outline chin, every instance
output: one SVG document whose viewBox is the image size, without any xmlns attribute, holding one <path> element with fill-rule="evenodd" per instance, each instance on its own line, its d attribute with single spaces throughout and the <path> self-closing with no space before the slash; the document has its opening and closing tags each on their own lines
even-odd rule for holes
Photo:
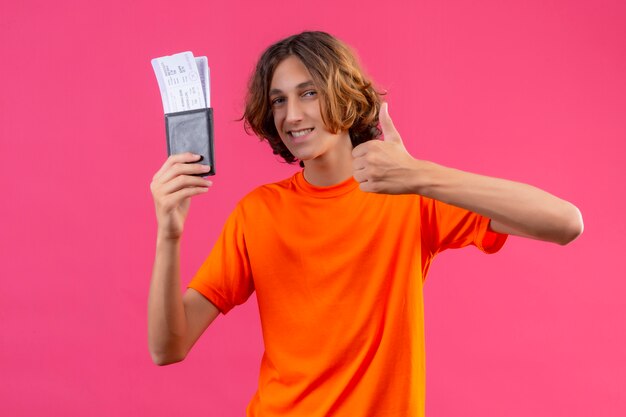
<svg viewBox="0 0 626 417">
<path fill-rule="evenodd" d="M 308 161 L 312 160 L 316 158 L 321 155 L 314 152 L 307 152 L 303 149 L 293 150 L 290 149 L 290 151 L 294 157 L 301 161 L 305 162 Z"/>
</svg>

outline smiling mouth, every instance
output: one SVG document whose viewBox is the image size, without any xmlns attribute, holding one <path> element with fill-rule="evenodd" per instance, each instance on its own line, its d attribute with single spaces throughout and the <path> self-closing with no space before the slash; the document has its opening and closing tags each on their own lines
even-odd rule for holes
<svg viewBox="0 0 626 417">
<path fill-rule="evenodd" d="M 293 130 L 288 132 L 289 135 L 294 138 L 298 138 L 306 135 L 315 129 L 311 128 L 308 128 L 308 129 L 297 130 Z"/>
</svg>

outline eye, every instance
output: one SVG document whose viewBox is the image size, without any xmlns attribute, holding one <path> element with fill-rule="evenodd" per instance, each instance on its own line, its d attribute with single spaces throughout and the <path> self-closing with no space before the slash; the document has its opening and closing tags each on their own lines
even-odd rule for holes
<svg viewBox="0 0 626 417">
<path fill-rule="evenodd" d="M 315 97 L 317 94 L 318 93 L 314 90 L 308 90 L 301 95 L 304 97 Z"/>
<path fill-rule="evenodd" d="M 271 100 L 271 106 L 276 106 L 281 104 L 284 103 L 285 99 L 282 97 L 277 97 Z"/>
</svg>

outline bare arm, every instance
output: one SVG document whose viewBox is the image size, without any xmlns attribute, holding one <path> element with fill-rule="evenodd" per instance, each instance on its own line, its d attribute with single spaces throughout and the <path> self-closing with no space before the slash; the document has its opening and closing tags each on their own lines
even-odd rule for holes
<svg viewBox="0 0 626 417">
<path fill-rule="evenodd" d="M 188 213 L 191 197 L 206 192 L 211 182 L 191 174 L 207 172 L 207 167 L 189 162 L 197 161 L 197 156 L 190 154 L 172 155 L 154 176 L 151 185 L 151 189 L 155 203 L 158 226 L 156 251 L 148 302 L 148 344 L 153 361 L 159 366 L 182 361 L 198 338 L 219 313 L 218 309 L 209 301 L 194 290 L 187 290 L 183 297 L 180 290 L 180 240 L 183 230 L 184 222 Z"/>
<path fill-rule="evenodd" d="M 417 161 L 413 179 L 413 185 L 417 193 L 475 212 L 491 219 L 490 227 L 493 231 L 557 243 L 563 245 L 572 241 L 582 233 L 583 229 L 582 217 L 579 210 L 572 204 L 536 187 L 527 184 L 465 172 L 422 161 Z"/>
<path fill-rule="evenodd" d="M 148 333 L 149 349 L 154 363 L 158 365 L 165 365 L 178 362 L 183 360 L 202 333 L 219 314 L 217 307 L 196 291 L 192 289 L 188 289 L 183 296 L 180 291 L 179 240 L 158 239 L 148 302 Z"/>
<path fill-rule="evenodd" d="M 406 150 L 399 135 L 387 113 L 387 104 L 381 108 L 380 121 L 386 141 L 370 141 L 357 146 L 353 151 L 354 178 L 359 182 L 362 190 L 372 192 L 395 194 L 416 193 L 481 214 L 491 219 L 490 226 L 494 231 L 558 243 L 563 245 L 569 243 L 583 232 L 583 221 L 579 210 L 572 204 L 533 186 L 517 182 L 474 174 L 446 167 L 431 162 L 414 159 Z"/>
</svg>

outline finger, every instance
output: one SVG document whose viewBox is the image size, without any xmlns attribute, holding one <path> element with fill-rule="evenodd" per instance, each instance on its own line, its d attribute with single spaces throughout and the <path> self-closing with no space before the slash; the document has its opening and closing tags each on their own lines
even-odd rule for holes
<svg viewBox="0 0 626 417">
<path fill-rule="evenodd" d="M 368 142 L 365 142 L 358 145 L 353 149 L 352 154 L 353 158 L 358 158 L 364 156 L 368 151 L 369 147 Z"/>
<path fill-rule="evenodd" d="M 176 154 L 169 156 L 165 162 L 157 172 L 152 179 L 157 179 L 166 171 L 172 166 L 177 163 L 181 163 L 196 162 L 202 159 L 201 155 L 194 154 L 190 152 L 185 152 L 187 153 Z"/>
<path fill-rule="evenodd" d="M 153 181 L 158 179 L 168 170 L 175 164 L 180 163 L 192 162 L 201 160 L 201 156 L 188 152 L 186 153 L 170 155 L 166 160 L 159 170 L 157 171 L 153 177 Z"/>
<path fill-rule="evenodd" d="M 163 201 L 162 208 L 166 210 L 178 206 L 181 202 L 187 198 L 192 197 L 196 195 L 206 193 L 209 188 L 207 187 L 189 187 L 178 191 L 170 195 Z"/>
<path fill-rule="evenodd" d="M 189 197 L 203 193 L 208 191 L 210 187 L 190 187 L 178 191 L 170 196 L 175 200 L 179 201 Z"/>
<path fill-rule="evenodd" d="M 379 119 L 381 126 L 383 135 L 385 141 L 402 143 L 402 140 L 398 132 L 395 127 L 391 118 L 388 111 L 388 103 L 384 102 L 381 107 L 379 114 Z"/>
<path fill-rule="evenodd" d="M 186 175 L 181 175 L 162 185 L 160 190 L 159 190 L 161 194 L 166 196 L 177 192 L 185 188 L 202 187 L 208 187 L 212 185 L 211 181 L 198 177 Z"/>
<path fill-rule="evenodd" d="M 175 163 L 156 180 L 161 183 L 166 183 L 180 175 L 191 175 L 206 174 L 210 171 L 211 167 L 202 164 L 196 163 Z"/>
<path fill-rule="evenodd" d="M 357 158 L 355 158 L 352 163 L 354 171 L 361 170 L 365 168 L 367 164 L 365 158 L 361 157 Z"/>
<path fill-rule="evenodd" d="M 353 172 L 353 178 L 354 178 L 356 182 L 360 183 L 367 182 L 367 175 L 365 171 L 366 170 L 359 170 Z"/>
<path fill-rule="evenodd" d="M 374 193 L 378 191 L 378 189 L 375 184 L 375 183 L 368 181 L 366 181 L 359 184 L 360 191 Z"/>
</svg>

